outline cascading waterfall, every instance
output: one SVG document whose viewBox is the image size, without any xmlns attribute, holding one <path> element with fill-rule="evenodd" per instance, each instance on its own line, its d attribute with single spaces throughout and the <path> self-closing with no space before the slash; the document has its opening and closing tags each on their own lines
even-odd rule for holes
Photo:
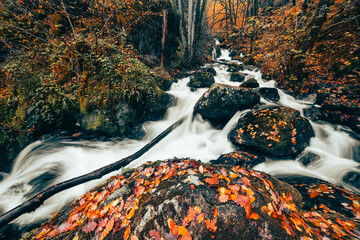
<svg viewBox="0 0 360 240">
<path fill-rule="evenodd" d="M 237 113 L 222 130 L 215 129 L 198 115 L 193 117 L 193 107 L 197 101 L 207 89 L 200 89 L 192 93 L 187 85 L 190 78 L 186 77 L 173 84 L 168 93 L 174 96 L 177 100 L 176 105 L 169 108 L 163 120 L 151 122 L 147 122 L 143 125 L 146 135 L 142 140 L 136 140 L 126 139 L 119 142 L 81 141 L 74 141 L 70 139 L 57 137 L 44 141 L 38 141 L 26 147 L 16 159 L 12 171 L 0 183 L 0 206 L 1 212 L 8 211 L 45 188 L 57 183 L 89 172 L 127 156 L 135 152 L 173 123 L 183 116 L 187 116 L 186 121 L 143 156 L 130 164 L 128 167 L 136 167 L 147 161 L 161 160 L 175 157 L 180 158 L 189 157 L 207 162 L 222 154 L 231 152 L 236 150 L 227 138 L 227 134 L 236 125 L 237 121 L 247 110 Z M 320 178 L 336 184 L 342 184 L 342 178 L 348 171 L 357 171 L 360 143 L 350 136 L 348 132 L 336 126 L 326 123 L 312 123 L 316 135 L 304 152 L 311 152 L 316 154 L 321 158 L 305 167 L 297 159 L 269 160 L 258 165 L 254 168 L 274 175 L 295 174 Z M 106 176 L 101 180 L 97 180 L 65 191 L 49 199 L 33 213 L 21 216 L 15 222 L 19 224 L 27 224 L 48 218 L 55 212 L 59 210 L 67 203 L 78 197 L 104 180 Z M 314 103 L 314 96 L 304 100 L 297 100 L 279 89 L 280 100 L 277 104 L 301 111 Z M 216 71 L 215 82 L 237 86 L 239 83 L 229 81 L 230 75 L 226 66 L 219 64 L 213 64 Z M 244 70 L 248 78 L 253 77 L 258 81 L 261 87 L 275 87 L 275 81 L 264 81 L 261 77 L 261 72 L 257 70 Z M 220 60 L 232 62 L 227 50 L 222 50 Z M 269 105 L 278 105 L 262 99 L 262 103 Z M 120 170 L 111 174 L 120 173 Z"/>
</svg>

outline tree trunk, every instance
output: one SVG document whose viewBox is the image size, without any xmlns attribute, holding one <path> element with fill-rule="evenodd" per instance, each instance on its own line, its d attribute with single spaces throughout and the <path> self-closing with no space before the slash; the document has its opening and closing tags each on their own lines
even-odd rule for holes
<svg viewBox="0 0 360 240">
<path fill-rule="evenodd" d="M 161 50 L 161 67 L 165 66 L 164 65 L 164 58 L 165 46 L 166 40 L 167 22 L 167 9 L 166 4 L 164 1 L 162 4 L 162 12 L 163 20 L 162 33 Z"/>
<path fill-rule="evenodd" d="M 187 44 L 184 29 L 184 14 L 182 6 L 182 0 L 178 0 L 178 7 L 180 19 L 179 27 L 181 38 L 183 50 L 183 52 L 185 56 L 187 55 L 186 50 L 187 52 Z"/>
<path fill-rule="evenodd" d="M 132 155 L 106 166 L 84 175 L 62 182 L 51 187 L 39 193 L 39 194 L 20 205 L 4 214 L 0 216 L 0 228 L 4 226 L 13 220 L 25 213 L 31 212 L 38 208 L 45 200 L 58 193 L 65 190 L 89 181 L 101 178 L 105 175 L 117 170 L 133 161 L 141 156 L 154 146 L 159 142 L 178 126 L 182 124 L 186 117 L 182 117 L 176 122 L 165 130 L 154 139 L 138 151 Z"/>
</svg>

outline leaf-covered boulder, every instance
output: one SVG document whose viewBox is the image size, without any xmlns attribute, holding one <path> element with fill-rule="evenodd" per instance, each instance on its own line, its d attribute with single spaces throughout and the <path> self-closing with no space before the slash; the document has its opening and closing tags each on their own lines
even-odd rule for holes
<svg viewBox="0 0 360 240">
<path fill-rule="evenodd" d="M 277 89 L 275 88 L 267 87 L 263 87 L 259 89 L 259 91 L 260 95 L 267 100 L 272 102 L 276 102 L 280 100 L 280 97 Z"/>
<path fill-rule="evenodd" d="M 216 69 L 215 71 L 214 67 L 210 67 L 212 66 L 208 67 L 207 67 L 203 69 L 201 69 L 205 72 L 211 73 L 213 76 L 216 76 Z"/>
<path fill-rule="evenodd" d="M 222 154 L 218 159 L 209 161 L 213 164 L 221 164 L 233 166 L 237 165 L 238 166 L 251 168 L 263 162 L 265 162 L 265 158 L 261 156 L 257 155 L 247 152 L 242 151 L 238 151 L 236 152 L 229 153 L 225 154 Z"/>
<path fill-rule="evenodd" d="M 243 82 L 245 79 L 246 75 L 244 73 L 234 72 L 232 73 L 231 73 L 230 77 L 230 81 L 235 82 Z"/>
<path fill-rule="evenodd" d="M 188 84 L 189 87 L 194 88 L 200 88 L 209 87 L 214 83 L 215 83 L 214 75 L 212 73 L 199 71 L 197 72 L 196 72 L 194 76 L 192 76 Z"/>
<path fill-rule="evenodd" d="M 299 112 L 293 109 L 282 107 L 276 107 L 250 112 L 248 113 L 238 121 L 237 125 L 229 134 L 229 139 L 235 144 L 246 149 L 248 147 L 259 151 L 266 155 L 276 157 L 280 157 L 296 155 L 303 151 L 314 135 L 313 129 L 309 121 L 305 118 L 301 117 Z"/>
<path fill-rule="evenodd" d="M 354 217 L 344 220 L 314 209 L 302 211 L 302 198 L 299 192 L 290 185 L 266 174 L 237 166 L 233 167 L 222 165 L 207 165 L 198 161 L 188 159 L 176 160 L 177 159 L 145 164 L 122 175 L 112 177 L 104 184 L 90 191 L 81 197 L 65 210 L 55 215 L 38 229 L 24 235 L 23 239 L 133 239 L 258 239 L 320 239 L 324 236 L 339 239 L 350 239 L 358 234 L 358 227 Z M 354 209 L 355 214 L 359 213 L 358 209 Z M 320 208 L 327 202 L 322 202 Z M 355 201 L 359 199 L 354 197 Z"/>
<path fill-rule="evenodd" d="M 255 88 L 259 87 L 259 84 L 256 79 L 252 78 L 249 79 L 240 85 L 240 87 L 251 88 Z"/>
<path fill-rule="evenodd" d="M 208 120 L 215 125 L 222 125 L 226 123 L 237 111 L 246 109 L 255 106 L 260 100 L 260 95 L 256 92 L 250 89 L 246 89 L 238 87 L 228 85 L 220 84 L 213 84 L 202 96 L 195 105 L 194 109 L 194 113 L 198 113 L 204 118 Z"/>
</svg>

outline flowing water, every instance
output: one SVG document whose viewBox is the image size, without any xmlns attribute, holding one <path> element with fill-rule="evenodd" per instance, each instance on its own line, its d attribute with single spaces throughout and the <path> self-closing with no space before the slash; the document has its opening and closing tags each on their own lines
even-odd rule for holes
<svg viewBox="0 0 360 240">
<path fill-rule="evenodd" d="M 189 157 L 201 160 L 205 162 L 218 158 L 221 154 L 228 153 L 236 150 L 227 138 L 227 135 L 236 124 L 238 119 L 248 110 L 237 113 L 222 130 L 215 129 L 198 115 L 193 117 L 193 108 L 196 102 L 207 89 L 200 89 L 192 93 L 187 85 L 190 78 L 186 77 L 173 84 L 168 93 L 174 96 L 177 100 L 176 105 L 169 108 L 163 120 L 151 122 L 147 122 L 143 125 L 146 135 L 142 140 L 134 140 L 126 139 L 119 142 L 74 141 L 69 138 L 57 137 L 43 141 L 38 141 L 25 148 L 16 159 L 11 172 L 0 183 L 0 212 L 8 211 L 47 187 L 63 181 L 92 171 L 134 153 L 146 144 L 169 126 L 183 116 L 187 116 L 186 121 L 172 132 L 157 145 L 140 158 L 133 162 L 128 167 L 136 167 L 147 161 L 162 160 L 175 157 L 180 158 Z M 321 158 L 305 167 L 297 159 L 270 160 L 258 165 L 254 168 L 274 175 L 297 174 L 320 178 L 336 184 L 342 184 L 342 178 L 348 171 L 358 171 L 358 167 L 360 143 L 350 136 L 348 129 L 326 123 L 312 123 L 316 135 L 304 152 L 316 153 Z M 35 212 L 21 216 L 14 222 L 20 224 L 27 224 L 48 218 L 63 207 L 67 203 L 75 199 L 93 187 L 101 183 L 108 175 L 101 180 L 97 180 L 65 191 L 50 198 L 39 208 Z M 280 98 L 279 105 L 290 107 L 302 111 L 314 103 L 315 97 L 313 96 L 301 101 L 295 99 L 279 89 Z M 230 74 L 224 64 L 213 64 L 216 71 L 215 82 L 238 86 L 239 83 L 229 81 Z M 245 70 L 244 73 L 248 74 L 247 78 L 253 77 L 258 80 L 261 87 L 275 87 L 275 81 L 264 81 L 261 77 L 261 72 L 257 70 Z M 222 55 L 218 60 L 232 62 L 227 50 L 222 50 Z M 278 105 L 262 99 L 260 100 L 267 105 Z"/>
</svg>

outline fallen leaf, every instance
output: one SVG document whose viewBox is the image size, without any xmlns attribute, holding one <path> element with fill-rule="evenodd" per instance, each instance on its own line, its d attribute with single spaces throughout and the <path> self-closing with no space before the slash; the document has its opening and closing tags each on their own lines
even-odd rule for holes
<svg viewBox="0 0 360 240">
<path fill-rule="evenodd" d="M 130 234 L 130 225 L 128 225 L 124 233 L 123 238 L 125 240 L 127 240 Z"/>
<path fill-rule="evenodd" d="M 90 222 L 82 228 L 82 231 L 86 232 L 84 233 L 89 233 L 95 230 L 95 229 L 97 225 L 98 224 L 94 221 L 92 221 Z"/>
<path fill-rule="evenodd" d="M 185 236 L 189 235 L 188 230 L 183 226 L 179 226 L 179 234 L 184 237 Z"/>
<path fill-rule="evenodd" d="M 228 201 L 228 195 L 220 195 L 218 199 L 221 203 L 224 203 Z"/>
<path fill-rule="evenodd" d="M 102 232 L 99 239 L 101 240 L 105 238 L 108 233 L 113 229 L 114 223 L 114 219 L 112 219 L 106 223 L 106 227 L 105 228 L 103 232 L 102 230 Z"/>
<path fill-rule="evenodd" d="M 205 221 L 206 227 L 207 227 L 209 231 L 216 232 L 217 229 L 216 224 L 216 220 L 214 219 L 215 220 L 206 219 Z"/>
<path fill-rule="evenodd" d="M 216 206 L 215 206 L 213 214 L 214 218 L 217 217 L 218 213 L 218 210 Z"/>
<path fill-rule="evenodd" d="M 174 236 L 178 235 L 179 228 L 178 227 L 174 221 L 170 218 L 169 220 L 168 218 L 168 226 L 173 235 L 176 235 Z"/>
</svg>

